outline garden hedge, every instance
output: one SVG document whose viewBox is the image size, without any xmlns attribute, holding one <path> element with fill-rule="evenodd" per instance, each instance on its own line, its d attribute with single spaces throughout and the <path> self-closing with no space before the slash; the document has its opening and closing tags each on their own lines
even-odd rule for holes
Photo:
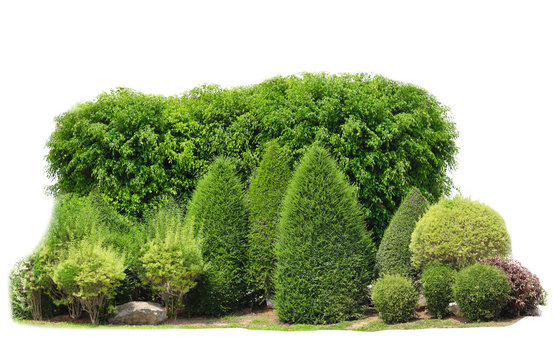
<svg viewBox="0 0 553 360">
<path fill-rule="evenodd" d="M 276 301 L 279 319 L 284 322 L 317 324 L 324 323 L 332 323 L 352 318 L 362 314 L 362 307 L 368 300 L 367 287 L 372 278 L 375 248 L 364 226 L 361 209 L 356 198 L 354 188 L 349 185 L 345 177 L 327 151 L 320 147 L 314 146 L 306 153 L 294 173 L 283 202 L 278 239 L 276 245 L 276 268 L 275 277 Z"/>
<path fill-rule="evenodd" d="M 235 167 L 231 159 L 220 157 L 214 161 L 206 175 L 201 179 L 192 197 L 187 214 L 187 221 L 193 222 L 194 236 L 203 238 L 201 247 L 203 259 L 208 265 L 206 270 L 198 279 L 198 284 L 188 295 L 190 313 L 219 316 L 239 308 L 245 298 L 247 281 L 246 276 L 246 246 L 248 226 L 246 201 L 243 186 L 235 172 Z"/>
<path fill-rule="evenodd" d="M 416 268 L 422 268 L 425 264 L 436 261 L 449 264 L 458 269 L 475 263 L 483 259 L 498 256 L 504 256 L 510 253 L 510 238 L 504 220 L 496 211 L 481 203 L 458 196 L 452 199 L 442 199 L 436 204 L 431 206 L 417 224 L 413 233 L 410 248 L 413 254 L 412 261 Z"/>
<path fill-rule="evenodd" d="M 47 144 L 49 173 L 55 183 L 49 189 L 55 193 L 74 193 L 85 195 L 96 187 L 122 213 L 141 217 L 145 210 L 158 206 L 164 195 L 178 195 L 188 200 L 199 179 L 216 156 L 223 155 L 237 158 L 237 172 L 245 183 L 259 163 L 265 142 L 275 140 L 293 162 L 297 162 L 311 144 L 317 142 L 329 150 L 350 182 L 356 186 L 367 223 L 378 243 L 391 217 L 410 188 L 416 186 L 432 203 L 450 191 L 452 184 L 446 172 L 455 166 L 457 133 L 445 107 L 426 91 L 416 86 L 365 74 L 349 74 L 335 75 L 306 73 L 296 76 L 276 77 L 253 86 L 224 89 L 217 86 L 204 86 L 190 90 L 180 97 L 168 97 L 147 95 L 127 89 L 120 89 L 101 94 L 94 100 L 79 105 L 56 118 L 56 127 Z"/>
<path fill-rule="evenodd" d="M 415 314 L 415 308 L 418 298 L 418 294 L 414 286 L 410 280 L 400 275 L 385 275 L 377 280 L 372 289 L 371 294 L 373 304 L 383 320 L 388 324 L 406 322 L 413 318 Z"/>
<path fill-rule="evenodd" d="M 411 262 L 412 253 L 409 248 L 413 231 L 417 222 L 422 216 L 428 207 L 428 202 L 417 188 L 413 188 L 407 195 L 394 215 L 390 223 L 385 232 L 377 253 L 376 264 L 379 274 L 395 274 L 413 278 L 415 274 Z"/>
</svg>

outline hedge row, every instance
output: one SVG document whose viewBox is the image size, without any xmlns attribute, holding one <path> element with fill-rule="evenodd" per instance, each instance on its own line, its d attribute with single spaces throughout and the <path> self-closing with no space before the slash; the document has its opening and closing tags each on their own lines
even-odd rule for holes
<svg viewBox="0 0 553 360">
<path fill-rule="evenodd" d="M 314 142 L 330 151 L 350 183 L 356 185 L 368 228 L 373 230 L 377 245 L 391 217 L 402 199 L 412 186 L 419 188 L 423 195 L 433 202 L 449 192 L 452 183 L 446 172 L 455 166 L 457 132 L 448 115 L 448 109 L 423 89 L 377 76 L 362 74 L 327 75 L 306 73 L 298 76 L 276 77 L 253 86 L 225 89 L 215 86 L 203 86 L 189 91 L 179 98 L 147 95 L 127 89 L 120 89 L 99 95 L 95 100 L 81 104 L 56 118 L 56 128 L 48 142 L 49 174 L 56 183 L 49 189 L 54 193 L 73 193 L 84 195 L 97 188 L 119 212 L 141 218 L 148 209 L 156 208 L 167 194 L 189 200 L 199 180 L 215 157 L 222 155 L 236 159 L 237 172 L 243 182 L 247 182 L 260 160 L 266 143 L 272 140 L 279 144 L 294 165 Z"/>
</svg>

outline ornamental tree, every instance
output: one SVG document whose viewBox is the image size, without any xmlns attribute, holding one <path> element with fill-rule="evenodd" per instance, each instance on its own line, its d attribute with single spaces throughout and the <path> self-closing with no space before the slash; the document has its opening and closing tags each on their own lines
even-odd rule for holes
<svg viewBox="0 0 553 360">
<path fill-rule="evenodd" d="M 249 188 L 248 199 L 249 216 L 248 259 L 248 275 L 251 291 L 258 296 L 257 302 L 262 303 L 274 293 L 273 276 L 275 265 L 274 248 L 278 233 L 278 224 L 282 201 L 291 175 L 288 159 L 280 147 L 276 143 L 272 143 L 267 146 L 259 166 L 255 172 Z"/>
<path fill-rule="evenodd" d="M 198 184 L 188 208 L 187 217 L 192 224 L 195 236 L 201 235 L 202 239 L 201 248 L 204 261 L 209 263 L 209 267 L 198 280 L 198 285 L 190 294 L 189 310 L 194 313 L 213 315 L 222 315 L 236 309 L 242 304 L 246 291 L 246 246 L 248 226 L 247 209 L 243 186 L 235 172 L 235 167 L 231 160 L 220 156 L 213 162 L 208 171 Z"/>
<path fill-rule="evenodd" d="M 348 184 L 344 174 L 339 171 L 338 166 L 327 151 L 315 145 L 306 154 L 297 167 L 288 188 L 283 202 L 278 237 L 275 250 L 277 259 L 275 277 L 276 301 L 279 320 L 291 323 L 331 323 L 353 318 L 362 313 L 362 307 L 368 299 L 367 287 L 371 281 L 374 262 L 374 246 L 364 226 L 362 211 L 358 204 L 354 188 Z"/>
</svg>

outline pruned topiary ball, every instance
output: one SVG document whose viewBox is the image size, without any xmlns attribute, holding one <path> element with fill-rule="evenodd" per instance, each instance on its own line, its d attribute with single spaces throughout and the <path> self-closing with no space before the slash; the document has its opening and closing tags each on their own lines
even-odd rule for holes
<svg viewBox="0 0 553 360">
<path fill-rule="evenodd" d="M 413 254 L 412 261 L 415 268 L 423 268 L 425 264 L 435 261 L 442 263 L 447 263 L 458 269 L 475 263 L 482 259 L 498 256 L 504 256 L 510 253 L 510 238 L 504 221 L 500 215 L 491 208 L 481 203 L 460 197 L 456 197 L 452 199 L 442 199 L 436 204 L 430 207 L 423 217 L 419 220 L 412 235 L 410 249 Z"/>
</svg>

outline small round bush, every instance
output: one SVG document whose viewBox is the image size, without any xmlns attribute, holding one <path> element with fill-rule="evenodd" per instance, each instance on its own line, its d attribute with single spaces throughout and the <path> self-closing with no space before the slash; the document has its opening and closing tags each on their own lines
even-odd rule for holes
<svg viewBox="0 0 553 360">
<path fill-rule="evenodd" d="M 507 277 L 502 271 L 495 267 L 483 264 L 476 264 L 465 268 L 458 273 L 453 289 L 454 298 L 464 315 L 471 321 L 488 321 L 497 317 L 507 302 L 511 288 Z"/>
<path fill-rule="evenodd" d="M 513 317 L 526 314 L 535 308 L 541 303 L 545 293 L 537 276 L 532 273 L 526 268 L 521 265 L 518 261 L 510 258 L 491 258 L 482 262 L 496 267 L 504 272 L 508 279 L 511 287 L 511 291 L 507 303 L 502 312 L 502 315 Z"/>
<path fill-rule="evenodd" d="M 422 274 L 421 278 L 422 290 L 427 302 L 427 307 L 432 316 L 439 318 L 445 317 L 450 312 L 448 311 L 449 303 L 453 301 L 453 291 L 452 287 L 455 279 L 456 271 L 451 267 L 447 265 L 435 263 L 426 267 Z"/>
<path fill-rule="evenodd" d="M 456 197 L 452 199 L 442 199 L 436 204 L 430 207 L 423 217 L 418 221 L 411 238 L 410 249 L 413 254 L 412 261 L 415 268 L 423 268 L 425 264 L 435 261 L 442 263 L 448 263 L 458 269 L 477 263 L 479 260 L 499 256 L 506 256 L 510 251 L 510 238 L 503 219 L 499 214 L 489 207 L 481 203 L 460 197 Z"/>
<path fill-rule="evenodd" d="M 378 280 L 374 285 L 371 295 L 373 304 L 383 320 L 387 323 L 394 323 L 407 322 L 414 316 L 416 303 L 418 298 L 418 294 L 411 281 L 404 277 L 397 275 L 386 275 Z"/>
</svg>

